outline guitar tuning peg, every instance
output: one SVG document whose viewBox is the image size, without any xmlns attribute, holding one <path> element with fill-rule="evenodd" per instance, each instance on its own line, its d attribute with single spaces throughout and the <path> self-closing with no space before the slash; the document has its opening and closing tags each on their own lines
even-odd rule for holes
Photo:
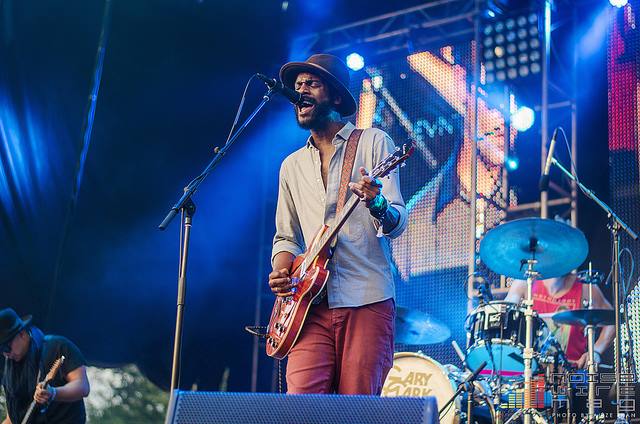
<svg viewBox="0 0 640 424">
<path fill-rule="evenodd" d="M 400 147 L 396 146 L 395 149 L 396 152 L 400 151 Z"/>
<path fill-rule="evenodd" d="M 399 166 L 401 167 L 405 167 L 406 165 L 406 163 L 404 162 Z"/>
</svg>

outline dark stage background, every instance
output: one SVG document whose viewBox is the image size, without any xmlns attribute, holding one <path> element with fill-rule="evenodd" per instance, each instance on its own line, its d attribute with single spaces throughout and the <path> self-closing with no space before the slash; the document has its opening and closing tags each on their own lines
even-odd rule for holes
<svg viewBox="0 0 640 424">
<path fill-rule="evenodd" d="M 113 1 L 93 132 L 75 209 L 64 226 L 83 143 L 82 130 L 104 7 L 104 1 L 66 1 L 0 0 L 0 269 L 1 307 L 11 306 L 21 314 L 34 313 L 34 322 L 47 332 L 67 335 L 77 343 L 92 364 L 110 366 L 135 362 L 154 383 L 168 388 L 175 314 L 178 237 L 178 220 L 163 234 L 156 227 L 188 181 L 209 161 L 213 147 L 223 145 L 246 81 L 254 71 L 274 75 L 290 54 L 289 45 L 294 36 L 423 3 L 419 1 L 376 2 L 354 1 L 290 1 L 285 12 L 282 1 L 209 1 L 205 0 Z M 303 143 L 306 133 L 296 128 L 291 108 L 279 98 L 254 122 L 194 197 L 198 207 L 192 237 L 184 339 L 182 388 L 197 384 L 200 390 L 218 389 L 225 369 L 229 368 L 228 391 L 248 391 L 251 387 L 252 338 L 242 330 L 244 325 L 253 323 L 257 282 L 265 279 L 269 258 L 264 253 L 272 232 L 279 161 Z M 606 47 L 603 38 L 591 53 L 579 56 L 580 76 L 590 84 L 581 85 L 578 98 L 579 166 L 582 182 L 608 200 Z M 608 268 L 608 237 L 600 211 L 580 200 L 579 226 L 587 235 L 596 267 Z M 521 151 L 521 180 L 538 181 L 539 135 L 533 132 L 529 146 Z M 563 41 L 559 54 L 571 50 L 607 2 L 588 2 L 576 11 L 585 28 Z M 271 390 L 271 362 L 262 358 L 258 390 Z M 256 81 L 249 92 L 247 110 L 259 101 L 263 89 Z"/>
</svg>

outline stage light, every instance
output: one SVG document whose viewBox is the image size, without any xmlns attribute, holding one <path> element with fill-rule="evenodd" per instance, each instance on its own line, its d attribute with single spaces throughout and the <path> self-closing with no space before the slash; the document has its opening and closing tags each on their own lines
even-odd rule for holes
<svg viewBox="0 0 640 424">
<path fill-rule="evenodd" d="M 610 4 L 618 8 L 621 8 L 627 5 L 628 1 L 629 0 L 609 0 Z"/>
<path fill-rule="evenodd" d="M 535 119 L 535 115 L 533 109 L 525 106 L 521 106 L 516 112 L 511 115 L 511 120 L 514 127 L 516 129 L 519 131 L 525 131 L 532 127 Z"/>
<path fill-rule="evenodd" d="M 372 83 L 373 87 L 377 90 L 381 88 L 383 84 L 383 77 L 379 75 L 376 75 L 372 77 Z"/>
<path fill-rule="evenodd" d="M 501 73 L 496 72 L 493 78 L 484 78 L 483 84 L 488 84 L 494 81 L 514 80 L 535 75 L 541 72 L 542 45 L 540 31 L 538 27 L 539 18 L 535 12 L 523 11 L 513 13 L 505 9 L 495 19 L 487 20 L 483 30 L 484 34 L 481 39 L 481 56 L 485 65 L 490 61 L 494 62 L 495 70 L 505 70 Z M 491 71 L 490 65 L 486 70 Z M 529 68 L 524 71 L 523 66 Z"/>
<path fill-rule="evenodd" d="M 364 58 L 359 54 L 354 52 L 354 53 L 349 54 L 346 58 L 346 63 L 349 68 L 354 71 L 358 71 L 362 69 L 364 66 Z"/>
<path fill-rule="evenodd" d="M 506 158 L 505 162 L 505 166 L 508 172 L 513 171 L 514 171 L 518 169 L 519 165 L 519 159 L 516 155 L 511 154 Z"/>
</svg>

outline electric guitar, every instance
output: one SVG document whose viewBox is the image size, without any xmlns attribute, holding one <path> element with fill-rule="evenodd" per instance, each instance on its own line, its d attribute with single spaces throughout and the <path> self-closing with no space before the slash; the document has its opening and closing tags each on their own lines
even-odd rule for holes
<svg viewBox="0 0 640 424">
<path fill-rule="evenodd" d="M 332 227 L 324 224 L 316 234 L 306 252 L 294 259 L 290 273 L 291 281 L 297 281 L 296 293 L 287 297 L 276 297 L 267 331 L 266 346 L 266 355 L 279 359 L 286 357 L 297 340 L 309 310 L 315 299 L 323 293 L 329 274 L 327 266 L 333 252 L 331 246 L 332 242 L 348 218 L 361 200 L 353 194 L 345 205 Z M 389 155 L 369 173 L 372 178 L 380 178 L 385 176 L 402 163 L 413 153 L 414 148 L 413 143 L 405 143 L 402 147 L 397 147 L 395 152 Z"/>
<path fill-rule="evenodd" d="M 65 360 L 65 356 L 62 356 L 56 360 L 49 371 L 46 375 L 42 383 L 44 388 L 46 389 L 51 381 L 55 378 L 55 376 L 59 370 L 59 369 Z M 30 405 L 21 423 L 22 424 L 27 424 L 29 421 L 32 415 L 36 405 L 36 401 L 34 399 Z"/>
</svg>

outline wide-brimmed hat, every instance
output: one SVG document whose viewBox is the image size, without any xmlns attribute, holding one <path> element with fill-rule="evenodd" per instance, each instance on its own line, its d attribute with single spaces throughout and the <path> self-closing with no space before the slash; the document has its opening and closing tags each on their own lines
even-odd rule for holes
<svg viewBox="0 0 640 424">
<path fill-rule="evenodd" d="M 0 346 L 10 341 L 21 331 L 28 326 L 32 319 L 31 315 L 20 318 L 14 310 L 10 308 L 0 310 Z"/>
<path fill-rule="evenodd" d="M 343 116 L 349 116 L 355 113 L 356 109 L 356 103 L 355 99 L 349 90 L 350 78 L 349 70 L 346 64 L 336 56 L 328 54 L 317 54 L 311 56 L 304 62 L 289 62 L 282 66 L 279 75 L 283 84 L 289 88 L 294 89 L 295 80 L 300 72 L 307 72 L 315 74 L 322 78 L 335 89 L 342 98 L 342 102 L 335 109 Z"/>
</svg>

